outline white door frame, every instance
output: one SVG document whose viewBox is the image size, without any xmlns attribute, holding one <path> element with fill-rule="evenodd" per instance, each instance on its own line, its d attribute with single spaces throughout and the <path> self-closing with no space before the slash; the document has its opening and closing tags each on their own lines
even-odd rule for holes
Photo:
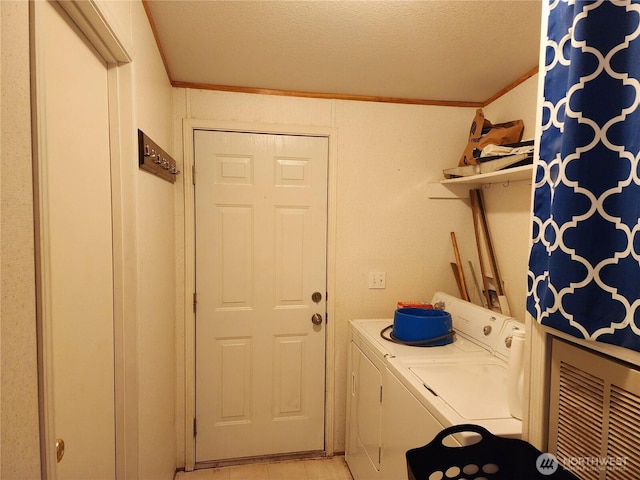
<svg viewBox="0 0 640 480">
<path fill-rule="evenodd" d="M 195 468 L 195 439 L 193 435 L 193 420 L 195 416 L 195 316 L 193 310 L 193 294 L 195 290 L 195 259 L 194 188 L 192 172 L 194 163 L 193 140 L 193 132 L 200 129 L 252 133 L 298 135 L 327 137 L 329 141 L 328 164 L 327 223 L 327 312 L 325 358 L 325 453 L 331 456 L 334 452 L 335 387 L 335 248 L 336 222 L 336 189 L 337 129 L 328 127 L 298 126 L 214 121 L 210 120 L 184 119 L 182 136 L 183 146 L 183 190 L 184 214 L 183 235 L 184 241 L 183 276 L 177 280 L 185 284 L 183 311 L 183 316 L 176 321 L 181 322 L 184 334 L 183 357 L 177 359 L 184 362 L 184 366 L 178 366 L 178 370 L 184 370 L 184 436 L 185 470 L 190 471 Z M 178 397 L 182 396 L 179 385 Z"/>
<path fill-rule="evenodd" d="M 111 153 L 114 302 L 114 360 L 116 477 L 120 479 L 136 479 L 138 475 L 138 431 L 137 358 L 136 255 L 130 246 L 135 243 L 135 174 L 137 164 L 128 160 L 136 157 L 137 138 L 133 128 L 133 81 L 129 64 L 132 60 L 128 47 L 109 16 L 100 5 L 99 0 L 71 0 L 58 3 L 99 53 L 107 64 L 110 148 Z M 37 328 L 39 359 L 39 380 L 40 440 L 43 478 L 56 479 L 56 460 L 53 403 L 52 364 L 51 300 L 50 296 L 51 272 L 46 256 L 49 246 L 47 206 L 42 200 L 47 189 L 44 175 L 48 164 L 46 144 L 47 126 L 42 113 L 45 104 L 46 88 L 46 73 L 43 68 L 42 47 L 47 40 L 40 33 L 42 28 L 39 2 L 30 2 L 31 35 L 33 39 L 30 55 L 35 74 L 35 80 L 32 86 L 33 143 L 34 147 L 33 160 L 35 183 L 36 277 Z"/>
</svg>

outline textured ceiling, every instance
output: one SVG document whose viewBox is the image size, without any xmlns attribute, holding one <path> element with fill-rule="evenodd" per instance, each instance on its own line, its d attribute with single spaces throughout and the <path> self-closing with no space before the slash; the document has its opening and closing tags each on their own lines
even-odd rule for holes
<svg viewBox="0 0 640 480">
<path fill-rule="evenodd" d="M 297 92 L 452 102 L 484 102 L 534 69 L 538 65 L 541 9 L 541 0 L 455 0 L 389 1 L 347 0 L 322 1 L 298 0 L 291 1 L 209 0 L 146 0 L 145 5 L 152 21 L 171 81 L 246 89 L 268 89 Z"/>
</svg>

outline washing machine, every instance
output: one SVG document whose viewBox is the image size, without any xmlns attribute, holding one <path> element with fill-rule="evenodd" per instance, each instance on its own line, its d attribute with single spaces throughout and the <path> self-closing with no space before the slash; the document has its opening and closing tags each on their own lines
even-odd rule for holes
<svg viewBox="0 0 640 480">
<path fill-rule="evenodd" d="M 431 302 L 450 313 L 455 336 L 451 344 L 431 347 L 418 347 L 399 344 L 382 335 L 382 331 L 394 322 L 390 319 L 360 319 L 350 321 L 347 398 L 347 424 L 345 457 L 355 480 L 403 480 L 407 478 L 405 451 L 429 443 L 437 433 L 447 426 L 464 423 L 480 424 L 498 435 L 519 438 L 522 430 L 521 421 L 511 415 L 507 399 L 508 394 L 507 376 L 513 327 L 523 327 L 514 319 L 438 291 Z M 459 434 L 444 441 L 451 446 L 473 443 L 473 434 Z"/>
</svg>

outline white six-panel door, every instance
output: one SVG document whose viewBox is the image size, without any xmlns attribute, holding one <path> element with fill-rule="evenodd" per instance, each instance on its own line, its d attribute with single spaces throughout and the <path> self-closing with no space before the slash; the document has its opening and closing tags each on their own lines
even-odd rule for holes
<svg viewBox="0 0 640 480">
<path fill-rule="evenodd" d="M 194 131 L 195 167 L 196 282 L 197 298 L 196 327 L 196 462 L 296 452 L 324 450 L 326 263 L 328 138 L 208 131 Z M 322 316 L 322 324 L 311 323 L 314 313 Z M 312 300 L 314 292 L 321 293 L 321 299 Z"/>
</svg>

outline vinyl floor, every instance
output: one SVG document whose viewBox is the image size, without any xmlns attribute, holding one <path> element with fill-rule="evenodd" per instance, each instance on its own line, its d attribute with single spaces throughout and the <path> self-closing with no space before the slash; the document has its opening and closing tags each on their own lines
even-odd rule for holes
<svg viewBox="0 0 640 480">
<path fill-rule="evenodd" d="M 284 461 L 271 463 L 261 463 L 196 470 L 192 472 L 180 472 L 176 474 L 175 480 L 353 480 L 343 456 L 336 456 L 329 458 Z"/>
</svg>

